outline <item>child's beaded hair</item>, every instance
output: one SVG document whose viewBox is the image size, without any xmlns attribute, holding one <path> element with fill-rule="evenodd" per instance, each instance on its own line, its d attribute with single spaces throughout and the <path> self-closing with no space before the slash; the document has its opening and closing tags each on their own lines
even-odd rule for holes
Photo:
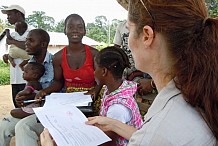
<svg viewBox="0 0 218 146">
<path fill-rule="evenodd" d="M 129 59 L 128 58 L 125 52 L 121 49 L 114 46 L 109 46 L 111 47 L 107 47 L 98 52 L 98 53 L 95 58 L 95 61 L 99 67 L 104 67 L 111 71 L 111 72 L 115 78 L 122 78 L 122 76 L 123 72 L 126 67 L 130 67 Z"/>
</svg>

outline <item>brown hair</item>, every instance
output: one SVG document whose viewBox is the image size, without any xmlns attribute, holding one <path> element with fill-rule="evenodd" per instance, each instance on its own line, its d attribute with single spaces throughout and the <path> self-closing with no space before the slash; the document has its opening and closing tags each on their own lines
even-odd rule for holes
<svg viewBox="0 0 218 146">
<path fill-rule="evenodd" d="M 174 64 L 171 74 L 179 80 L 175 80 L 176 86 L 180 89 L 186 100 L 189 103 L 199 111 L 213 132 L 216 138 L 218 138 L 218 19 L 212 18 L 208 18 L 208 13 L 204 0 L 142 0 L 147 8 L 147 11 L 139 0 L 130 0 L 129 11 L 129 20 L 136 24 L 136 31 L 138 35 L 141 33 L 144 26 L 148 25 L 152 27 L 156 33 L 161 33 L 165 38 L 167 42 L 169 52 Z"/>
</svg>

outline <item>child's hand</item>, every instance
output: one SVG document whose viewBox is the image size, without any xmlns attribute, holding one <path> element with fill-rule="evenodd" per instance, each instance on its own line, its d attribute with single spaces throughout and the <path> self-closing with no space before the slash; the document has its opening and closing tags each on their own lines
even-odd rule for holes
<svg viewBox="0 0 218 146">
<path fill-rule="evenodd" d="M 47 93 L 45 91 L 41 90 L 35 95 L 35 100 L 39 101 L 40 103 L 44 97 L 45 95 L 46 97 Z"/>
<path fill-rule="evenodd" d="M 17 66 L 16 65 L 13 58 L 9 55 L 8 54 L 8 59 L 13 67 Z"/>
<path fill-rule="evenodd" d="M 24 102 L 23 104 L 24 99 L 23 96 L 22 96 L 18 93 L 15 98 L 16 102 L 19 107 L 24 107 Z"/>
</svg>

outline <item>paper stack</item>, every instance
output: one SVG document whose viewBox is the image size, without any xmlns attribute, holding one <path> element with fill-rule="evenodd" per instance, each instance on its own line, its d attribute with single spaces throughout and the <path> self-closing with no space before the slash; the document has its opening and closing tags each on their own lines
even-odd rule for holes
<svg viewBox="0 0 218 146">
<path fill-rule="evenodd" d="M 54 93 L 46 97 L 46 101 L 44 107 L 34 108 L 34 112 L 35 112 L 38 118 L 44 127 L 48 128 L 48 129 L 58 146 L 96 146 L 111 140 L 105 133 L 98 128 L 94 126 L 86 125 L 85 123 L 87 120 L 86 116 L 75 106 L 87 106 L 92 100 L 90 95 L 85 95 L 79 91 L 75 93 Z"/>
</svg>

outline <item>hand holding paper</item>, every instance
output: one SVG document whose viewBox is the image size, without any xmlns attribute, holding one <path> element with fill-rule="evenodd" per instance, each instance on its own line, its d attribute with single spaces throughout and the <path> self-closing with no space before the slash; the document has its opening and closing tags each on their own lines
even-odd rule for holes
<svg viewBox="0 0 218 146">
<path fill-rule="evenodd" d="M 34 112 L 35 112 L 38 118 L 43 125 L 43 126 L 47 128 L 55 141 L 59 146 L 96 146 L 111 140 L 105 133 L 98 128 L 94 126 L 87 125 L 84 123 L 88 120 L 82 112 L 76 107 L 72 103 L 70 104 L 64 104 L 64 103 L 68 103 L 62 99 L 66 99 L 70 101 L 69 98 L 65 98 L 62 93 L 62 98 L 61 102 L 63 102 L 57 104 L 57 99 L 60 100 L 60 97 L 56 97 L 56 99 L 49 98 L 47 102 L 47 97 L 46 100 L 46 107 L 34 108 Z M 52 103 L 47 103 L 48 101 Z"/>
</svg>

